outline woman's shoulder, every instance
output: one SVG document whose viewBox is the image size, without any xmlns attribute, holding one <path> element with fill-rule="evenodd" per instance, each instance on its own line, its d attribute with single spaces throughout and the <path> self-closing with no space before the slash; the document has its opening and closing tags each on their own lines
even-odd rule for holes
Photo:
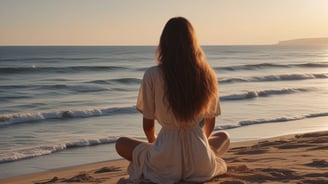
<svg viewBox="0 0 328 184">
<path fill-rule="evenodd" d="M 153 77 L 159 74 L 160 73 L 160 69 L 158 65 L 154 65 L 156 66 L 152 66 L 148 68 L 145 72 L 144 77 L 151 77 L 152 76 Z"/>
<path fill-rule="evenodd" d="M 151 73 L 158 72 L 159 68 L 159 66 L 157 65 L 153 65 L 155 66 L 152 66 L 146 69 L 146 73 Z"/>
</svg>

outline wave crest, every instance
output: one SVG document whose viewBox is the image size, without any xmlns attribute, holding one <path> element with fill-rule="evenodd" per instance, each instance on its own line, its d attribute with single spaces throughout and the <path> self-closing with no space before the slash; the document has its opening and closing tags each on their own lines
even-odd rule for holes
<svg viewBox="0 0 328 184">
<path fill-rule="evenodd" d="M 236 125 L 224 125 L 215 127 L 215 130 L 223 130 L 237 128 L 244 126 L 254 125 L 258 124 L 273 123 L 281 123 L 291 121 L 306 119 L 311 118 L 323 117 L 328 116 L 328 112 L 324 112 L 320 113 L 317 113 L 311 114 L 295 117 L 281 117 L 270 119 L 265 119 L 247 120 L 241 121 Z"/>
<path fill-rule="evenodd" d="M 257 70 L 262 69 L 281 68 L 287 68 L 296 67 L 309 68 L 328 67 L 328 63 L 318 62 L 316 63 L 309 63 L 291 64 L 283 64 L 265 63 L 252 64 L 240 65 L 231 66 L 217 67 L 213 68 L 218 71 L 228 71 L 247 70 Z"/>
<path fill-rule="evenodd" d="M 38 67 L 34 65 L 30 66 L 32 67 L 10 67 L 0 68 L 0 74 L 8 75 L 9 74 L 22 74 L 39 72 L 40 73 L 66 73 L 83 72 L 106 71 L 117 71 L 124 70 L 128 69 L 128 68 L 116 66 L 77 66 L 57 67 Z"/>
<path fill-rule="evenodd" d="M 54 145 L 50 146 L 46 145 L 23 149 L 14 151 L 12 152 L 4 153 L 0 153 L 0 163 L 15 161 L 30 158 L 46 155 L 47 155 L 64 150 L 68 149 L 81 147 L 92 146 L 103 144 L 108 144 L 115 143 L 118 138 L 116 137 L 104 137 L 106 138 L 92 139 L 83 139 L 66 143 Z"/>
<path fill-rule="evenodd" d="M 30 148 L 22 149 L 9 152 L 5 153 L 0 153 L 0 163 L 16 161 L 18 160 L 36 157 L 44 155 L 48 155 L 57 152 L 69 149 L 99 145 L 104 144 L 110 144 L 115 143 L 118 137 L 110 136 L 108 137 L 98 138 L 94 138 L 75 140 L 68 142 L 60 144 L 48 145 L 43 145 Z M 241 121 L 236 125 L 224 125 L 215 127 L 215 130 L 225 130 L 230 129 L 237 128 L 245 126 L 268 123 L 279 123 L 304 119 L 310 118 L 323 117 L 328 116 L 328 112 L 321 112 L 323 113 L 318 113 L 305 115 L 297 117 L 281 117 L 270 119 L 263 119 L 249 120 Z"/>
<path fill-rule="evenodd" d="M 97 116 L 103 116 L 117 114 L 135 113 L 138 111 L 135 109 L 135 105 L 130 107 L 124 107 L 104 108 L 100 108 L 81 110 L 69 110 L 53 112 L 42 112 L 20 113 L 10 114 L 4 115 L 0 115 L 0 126 L 4 126 L 9 125 L 29 122 L 36 121 L 46 120 L 49 119 L 57 119 L 78 118 L 85 118 Z"/>
<path fill-rule="evenodd" d="M 221 83 L 227 83 L 246 82 L 261 82 L 278 81 L 297 80 L 317 79 L 324 79 L 328 78 L 328 73 L 321 73 L 317 74 L 289 74 L 271 75 L 257 77 L 241 78 L 224 78 L 218 81 Z"/>
<path fill-rule="evenodd" d="M 223 101 L 242 100 L 255 98 L 260 97 L 265 97 L 273 95 L 281 95 L 290 94 L 294 93 L 301 92 L 309 91 L 309 89 L 301 88 L 296 88 L 294 89 L 288 88 L 284 89 L 276 90 L 271 90 L 253 91 L 249 91 L 244 93 L 228 95 L 226 96 L 222 96 L 221 95 L 220 100 Z"/>
</svg>

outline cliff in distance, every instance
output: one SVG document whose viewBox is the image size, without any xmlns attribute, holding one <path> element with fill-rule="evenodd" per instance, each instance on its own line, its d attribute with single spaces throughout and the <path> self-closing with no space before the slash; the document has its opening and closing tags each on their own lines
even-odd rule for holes
<svg viewBox="0 0 328 184">
<path fill-rule="evenodd" d="M 281 41 L 277 44 L 282 45 L 328 45 L 328 37 L 323 37 L 325 38 L 306 38 L 296 39 Z"/>
</svg>

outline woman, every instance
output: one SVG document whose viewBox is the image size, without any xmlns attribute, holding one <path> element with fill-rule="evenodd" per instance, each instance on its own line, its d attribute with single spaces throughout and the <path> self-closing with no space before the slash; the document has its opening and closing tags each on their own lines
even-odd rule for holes
<svg viewBox="0 0 328 184">
<path fill-rule="evenodd" d="M 213 130 L 215 123 L 215 116 L 220 115 L 220 108 L 216 75 L 206 61 L 202 50 L 197 42 L 196 36 L 193 28 L 189 21 L 182 17 L 175 17 L 168 21 L 163 30 L 157 52 L 158 65 L 150 68 L 145 72 L 140 89 L 136 107 L 143 115 L 143 128 L 148 141 L 146 142 L 130 138 L 124 137 L 119 138 L 116 143 L 116 149 L 119 155 L 130 161 L 128 172 L 132 181 L 137 181 L 140 179 L 145 179 L 157 183 L 173 183 L 181 181 L 196 182 L 202 182 L 210 179 L 227 171 L 227 167 L 224 161 L 220 157 L 228 148 L 230 143 L 229 136 L 226 132 L 220 132 L 210 135 Z M 156 138 L 154 119 L 156 119 L 162 127 Z"/>
</svg>

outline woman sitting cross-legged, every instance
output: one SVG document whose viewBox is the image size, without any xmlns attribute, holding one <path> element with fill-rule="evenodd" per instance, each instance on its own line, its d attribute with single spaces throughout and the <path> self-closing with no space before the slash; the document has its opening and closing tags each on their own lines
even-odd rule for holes
<svg viewBox="0 0 328 184">
<path fill-rule="evenodd" d="M 143 114 L 143 128 L 148 142 L 126 137 L 119 138 L 116 143 L 116 147 L 118 154 L 130 161 L 128 172 L 132 181 L 148 180 L 155 183 L 161 183 L 165 184 L 174 183 L 181 181 L 192 182 L 203 182 L 209 180 L 215 176 L 226 173 L 227 169 L 225 161 L 219 157 L 228 150 L 230 143 L 229 135 L 225 132 L 217 132 L 211 135 L 215 125 L 215 117 L 220 115 L 220 109 L 217 78 L 215 73 L 206 60 L 203 52 L 197 41 L 193 27 L 188 20 L 182 17 L 175 17 L 168 21 L 163 30 L 157 50 L 157 55 L 158 65 L 151 67 L 145 72 L 139 92 L 136 108 Z M 162 126 L 156 138 L 155 127 L 155 119 Z"/>
</svg>

